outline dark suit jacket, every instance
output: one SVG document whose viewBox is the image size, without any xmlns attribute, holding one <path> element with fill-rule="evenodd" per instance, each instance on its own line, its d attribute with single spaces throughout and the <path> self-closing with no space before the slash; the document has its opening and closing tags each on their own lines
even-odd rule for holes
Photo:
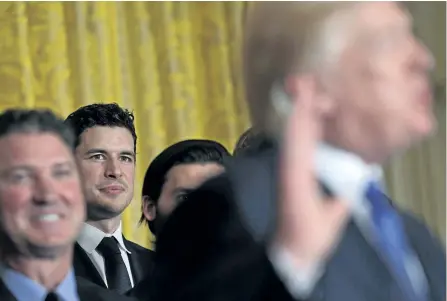
<svg viewBox="0 0 447 301">
<path fill-rule="evenodd" d="M 134 243 L 129 241 L 124 238 L 124 242 L 131 254 L 128 254 L 134 282 L 135 286 L 141 281 L 149 276 L 152 270 L 152 262 L 153 252 Z M 84 278 L 102 287 L 107 288 L 100 274 L 87 254 L 77 242 L 75 245 L 73 263 L 76 276 Z"/>
<path fill-rule="evenodd" d="M 137 300 L 132 298 L 122 296 L 92 283 L 87 280 L 77 277 L 77 284 L 79 297 L 81 301 L 135 301 Z M 15 297 L 12 294 L 7 288 L 1 280 L 0 283 L 0 301 L 17 301 Z"/>
<path fill-rule="evenodd" d="M 237 159 L 227 166 L 227 173 L 208 182 L 195 192 L 173 212 L 158 236 L 157 249 L 154 259 L 154 270 L 151 286 L 148 290 L 146 298 L 140 296 L 140 300 L 190 301 L 214 301 L 221 300 L 230 301 L 293 300 L 276 274 L 266 255 L 265 247 L 274 228 L 276 213 L 275 198 L 276 194 L 275 175 L 275 151 L 250 158 Z M 360 232 L 353 221 L 349 222 L 339 245 L 327 263 L 325 272 L 308 300 L 373 301 L 404 301 L 402 294 L 381 259 Z M 410 241 L 423 266 L 429 285 L 431 301 L 444 301 L 446 296 L 445 253 L 442 247 L 425 226 L 410 215 L 402 213 L 405 226 Z"/>
</svg>

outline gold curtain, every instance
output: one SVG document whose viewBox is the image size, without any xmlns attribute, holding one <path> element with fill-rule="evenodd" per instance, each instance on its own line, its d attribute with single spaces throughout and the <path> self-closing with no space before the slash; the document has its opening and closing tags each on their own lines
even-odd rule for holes
<svg viewBox="0 0 447 301">
<path fill-rule="evenodd" d="M 218 140 L 230 148 L 248 124 L 247 112 L 243 99 L 239 57 L 242 22 L 247 2 L 163 2 L 0 2 L 0 110 L 13 106 L 32 107 L 49 107 L 64 116 L 80 106 L 94 102 L 116 102 L 135 111 L 138 140 L 138 158 L 134 201 L 123 217 L 125 234 L 130 239 L 147 246 L 149 241 L 146 227 L 137 227 L 140 210 L 140 190 L 145 170 L 151 159 L 166 146 L 180 139 L 195 137 L 205 137 Z M 445 242 L 445 153 L 445 25 L 445 2 L 411 2 L 410 9 L 414 15 L 416 29 L 434 53 L 438 63 L 435 78 L 438 87 L 436 108 L 440 129 L 437 135 L 421 146 L 394 160 L 386 167 L 388 189 L 396 202 L 420 215 Z"/>
<path fill-rule="evenodd" d="M 203 137 L 218 140 L 231 149 L 239 135 L 249 125 L 241 84 L 239 56 L 243 15 L 245 6 L 244 2 L 163 2 L 0 2 L 0 110 L 10 107 L 50 107 L 64 117 L 80 106 L 96 102 L 116 102 L 135 111 L 138 140 L 137 149 L 138 153 L 134 201 L 123 217 L 123 226 L 125 234 L 129 239 L 147 246 L 149 241 L 146 227 L 137 227 L 140 211 L 140 194 L 145 171 L 151 159 L 168 145 L 184 138 Z"/>
</svg>

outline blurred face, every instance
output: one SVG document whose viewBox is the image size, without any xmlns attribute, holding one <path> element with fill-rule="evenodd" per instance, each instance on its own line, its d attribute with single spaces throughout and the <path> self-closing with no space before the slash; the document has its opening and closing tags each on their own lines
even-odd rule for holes
<svg viewBox="0 0 447 301">
<path fill-rule="evenodd" d="M 354 11 L 355 15 L 349 38 L 350 43 L 346 49 L 327 86 L 331 98 L 335 100 L 335 108 L 328 119 L 326 138 L 332 143 L 354 151 L 373 161 L 383 159 L 395 152 L 406 147 L 431 133 L 435 125 L 432 109 L 432 98 L 428 73 L 433 64 L 431 55 L 421 42 L 413 35 L 410 16 L 395 2 L 366 2 L 358 5 Z"/>
<path fill-rule="evenodd" d="M 143 209 L 146 219 L 151 220 L 149 221 L 155 220 L 156 229 L 160 229 L 160 226 L 169 215 L 176 207 L 177 205 L 185 200 L 190 192 L 197 188 L 207 180 L 223 172 L 225 168 L 221 165 L 216 163 L 211 163 L 197 164 L 193 163 L 191 164 L 182 164 L 175 166 L 167 173 L 165 182 L 163 186 L 161 194 L 158 201 L 157 208 L 155 208 L 155 205 L 147 200 L 145 200 L 145 205 Z"/>
<path fill-rule="evenodd" d="M 82 179 L 84 183 L 86 199 L 88 204 L 88 219 L 94 221 L 109 219 L 120 215 L 130 203 L 133 196 L 135 168 L 135 162 L 134 141 L 132 135 L 126 128 L 120 127 L 116 127 L 96 126 L 88 129 L 82 133 L 80 145 L 76 148 L 76 156 L 82 175 Z"/>
<path fill-rule="evenodd" d="M 71 249 L 85 218 L 85 205 L 81 185 L 72 152 L 56 135 L 48 133 L 38 133 L 18 134 L 14 133 L 0 138 L 0 224 L 3 240 L 0 244 L 3 248 L 10 245 L 10 252 L 18 252 L 23 255 L 40 258 L 54 258 L 63 251 Z"/>
</svg>

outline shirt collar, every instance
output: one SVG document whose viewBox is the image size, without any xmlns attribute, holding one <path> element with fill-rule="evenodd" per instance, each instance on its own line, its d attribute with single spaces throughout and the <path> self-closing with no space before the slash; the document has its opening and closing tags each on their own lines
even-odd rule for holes
<svg viewBox="0 0 447 301">
<path fill-rule="evenodd" d="M 13 295 L 17 301 L 41 300 L 45 300 L 48 290 L 41 285 L 23 274 L 12 269 L 0 263 L 0 276 L 5 285 Z M 75 277 L 73 269 L 70 270 L 62 282 L 58 286 L 55 291 L 61 300 L 66 301 L 79 301 L 79 299 Z"/>
<path fill-rule="evenodd" d="M 316 172 L 319 179 L 329 187 L 335 194 L 345 200 L 351 208 L 355 207 L 363 197 L 366 186 L 371 181 L 376 181 L 382 184 L 383 173 L 382 168 L 378 165 L 368 164 L 355 154 L 336 148 L 324 143 L 318 144 L 316 155 Z"/>
<path fill-rule="evenodd" d="M 118 242 L 120 248 L 129 254 L 132 254 L 127 248 L 124 242 L 124 239 L 122 233 L 122 225 L 120 221 L 119 226 L 113 234 L 107 234 L 95 227 L 86 223 L 84 223 L 83 227 L 77 241 L 82 248 L 89 254 L 93 253 L 101 242 L 104 237 L 114 237 Z"/>
</svg>

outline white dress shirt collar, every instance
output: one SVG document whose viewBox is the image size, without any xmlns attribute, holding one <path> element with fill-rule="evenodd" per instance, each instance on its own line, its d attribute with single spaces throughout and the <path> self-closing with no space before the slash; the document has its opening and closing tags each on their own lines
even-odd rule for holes
<svg viewBox="0 0 447 301">
<path fill-rule="evenodd" d="M 317 148 L 316 157 L 316 173 L 318 178 L 337 196 L 348 202 L 348 204 L 355 212 L 359 206 L 363 206 L 366 204 L 361 204 L 367 184 L 371 181 L 375 181 L 382 183 L 383 172 L 380 166 L 376 165 L 367 164 L 358 156 L 343 150 L 336 148 L 322 142 Z"/>
<path fill-rule="evenodd" d="M 104 237 L 114 237 L 118 242 L 120 248 L 129 254 L 132 254 L 125 246 L 123 237 L 122 232 L 122 225 L 120 221 L 119 226 L 113 234 L 107 234 L 95 227 L 86 223 L 84 223 L 83 227 L 77 241 L 82 248 L 89 254 L 92 254 L 98 246 Z"/>
</svg>

